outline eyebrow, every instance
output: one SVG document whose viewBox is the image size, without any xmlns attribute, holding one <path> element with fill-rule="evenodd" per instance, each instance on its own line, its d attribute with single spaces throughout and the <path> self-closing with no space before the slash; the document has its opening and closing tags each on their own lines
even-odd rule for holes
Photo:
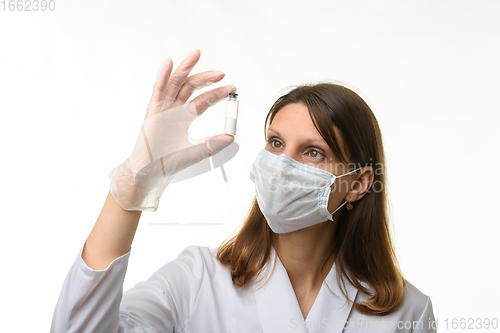
<svg viewBox="0 0 500 333">
<path fill-rule="evenodd" d="M 310 139 L 306 139 L 305 142 L 314 142 L 325 143 L 325 139 L 324 141 L 321 137 L 321 139 L 309 138 Z M 269 126 L 268 131 L 272 131 L 276 133 L 279 137 L 280 136 L 282 135 L 277 131 L 273 129 L 270 127 Z"/>
</svg>

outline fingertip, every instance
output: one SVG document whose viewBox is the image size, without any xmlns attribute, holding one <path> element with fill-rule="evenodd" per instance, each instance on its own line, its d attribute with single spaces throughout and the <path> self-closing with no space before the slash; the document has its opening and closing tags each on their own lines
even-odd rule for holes
<svg viewBox="0 0 500 333">
<path fill-rule="evenodd" d="M 186 58 L 192 55 L 197 52 L 199 53 L 200 51 L 199 49 L 195 49 L 190 51 L 186 54 L 185 58 Z"/>
<path fill-rule="evenodd" d="M 200 50 L 198 49 L 197 49 L 190 52 L 186 55 L 181 63 L 185 63 L 187 61 L 196 63 L 199 61 L 201 54 Z"/>
<path fill-rule="evenodd" d="M 212 137 L 208 140 L 209 148 L 210 151 L 213 152 L 213 155 L 216 154 L 231 144 L 234 140 L 234 136 L 226 134 L 220 134 Z"/>
<path fill-rule="evenodd" d="M 219 70 L 211 70 L 210 73 L 220 76 L 221 78 L 225 77 L 225 73 Z"/>
<path fill-rule="evenodd" d="M 168 68 L 166 69 L 166 73 L 167 73 L 169 77 L 173 67 L 173 61 L 171 57 L 168 57 L 165 61 L 164 67 Z"/>
<path fill-rule="evenodd" d="M 163 90 L 167 82 L 168 84 L 168 79 L 170 76 L 172 69 L 173 64 L 171 58 L 166 58 L 168 59 L 165 59 L 162 65 L 157 74 L 153 88 L 154 89 L 158 84 L 161 88 L 157 90 Z"/>
<path fill-rule="evenodd" d="M 198 49 L 197 49 L 192 53 L 195 54 L 195 58 L 199 60 L 201 57 L 201 51 Z"/>
<path fill-rule="evenodd" d="M 227 139 L 231 140 L 235 138 L 231 135 L 229 134 L 224 133 L 226 134 L 220 134 L 214 135 L 214 136 L 210 138 L 210 140 L 217 141 L 226 141 L 226 139 Z"/>
<path fill-rule="evenodd" d="M 199 49 L 195 49 L 195 50 L 191 52 L 190 56 L 192 56 L 197 59 L 199 59 L 201 56 L 201 51 Z"/>
</svg>

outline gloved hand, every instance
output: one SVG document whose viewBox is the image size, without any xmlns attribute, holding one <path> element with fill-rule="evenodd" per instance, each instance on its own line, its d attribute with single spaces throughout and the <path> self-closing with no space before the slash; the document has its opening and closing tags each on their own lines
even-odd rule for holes
<svg viewBox="0 0 500 333">
<path fill-rule="evenodd" d="M 113 169 L 109 176 L 110 182 L 110 192 L 123 209 L 131 211 L 156 211 L 158 207 L 160 198 L 170 181 L 176 173 L 204 159 L 217 153 L 234 141 L 234 136 L 222 134 L 207 138 L 199 139 L 194 139 L 189 136 L 188 129 L 191 123 L 211 106 L 224 99 L 232 92 L 237 91 L 235 86 L 223 86 L 204 93 L 186 103 L 195 90 L 199 89 L 221 80 L 224 76 L 223 72 L 209 71 L 187 77 L 200 58 L 200 51 L 197 50 L 187 56 L 172 75 L 173 61 L 169 58 L 165 61 L 158 74 L 144 121 L 132 154 L 120 165 Z"/>
</svg>

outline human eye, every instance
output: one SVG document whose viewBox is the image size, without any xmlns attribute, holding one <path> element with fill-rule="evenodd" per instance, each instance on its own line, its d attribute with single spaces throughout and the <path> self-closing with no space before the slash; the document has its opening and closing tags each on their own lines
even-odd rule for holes
<svg viewBox="0 0 500 333">
<path fill-rule="evenodd" d="M 307 152 L 308 154 L 313 153 L 313 155 L 307 155 L 310 157 L 316 159 L 322 159 L 326 157 L 326 155 L 322 152 L 314 148 L 309 148 Z"/>
<path fill-rule="evenodd" d="M 268 143 L 272 148 L 276 148 L 277 149 L 281 148 L 283 144 L 282 143 L 281 141 L 273 137 L 269 139 L 268 138 Z M 277 143 L 278 145 L 278 146 L 274 144 Z"/>
</svg>

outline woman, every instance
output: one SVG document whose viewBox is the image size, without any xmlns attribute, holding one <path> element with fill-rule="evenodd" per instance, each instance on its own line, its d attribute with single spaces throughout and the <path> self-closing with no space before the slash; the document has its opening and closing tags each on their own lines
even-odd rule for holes
<svg viewBox="0 0 500 333">
<path fill-rule="evenodd" d="M 267 116 L 265 125 L 267 144 L 259 153 L 251 168 L 250 177 L 255 184 L 256 197 L 240 231 L 217 249 L 195 246 L 188 247 L 144 282 L 122 294 L 122 286 L 133 239 L 142 211 L 156 211 L 161 194 L 176 173 L 222 150 L 235 139 L 230 135 L 219 135 L 199 142 L 186 135 L 189 124 L 211 106 L 237 90 L 234 86 L 225 86 L 209 91 L 186 103 L 196 89 L 221 80 L 224 75 L 217 71 L 188 76 L 201 54 L 197 50 L 186 58 L 171 76 L 173 63 L 169 58 L 160 70 L 143 126 L 132 155 L 110 174 L 111 188 L 103 209 L 66 279 L 53 317 L 52 332 L 304 332 L 308 331 L 349 332 L 433 332 L 434 316 L 430 299 L 404 279 L 398 267 L 388 227 L 384 157 L 380 131 L 373 113 L 360 97 L 346 87 L 330 84 L 297 87 L 277 100 Z"/>
</svg>

